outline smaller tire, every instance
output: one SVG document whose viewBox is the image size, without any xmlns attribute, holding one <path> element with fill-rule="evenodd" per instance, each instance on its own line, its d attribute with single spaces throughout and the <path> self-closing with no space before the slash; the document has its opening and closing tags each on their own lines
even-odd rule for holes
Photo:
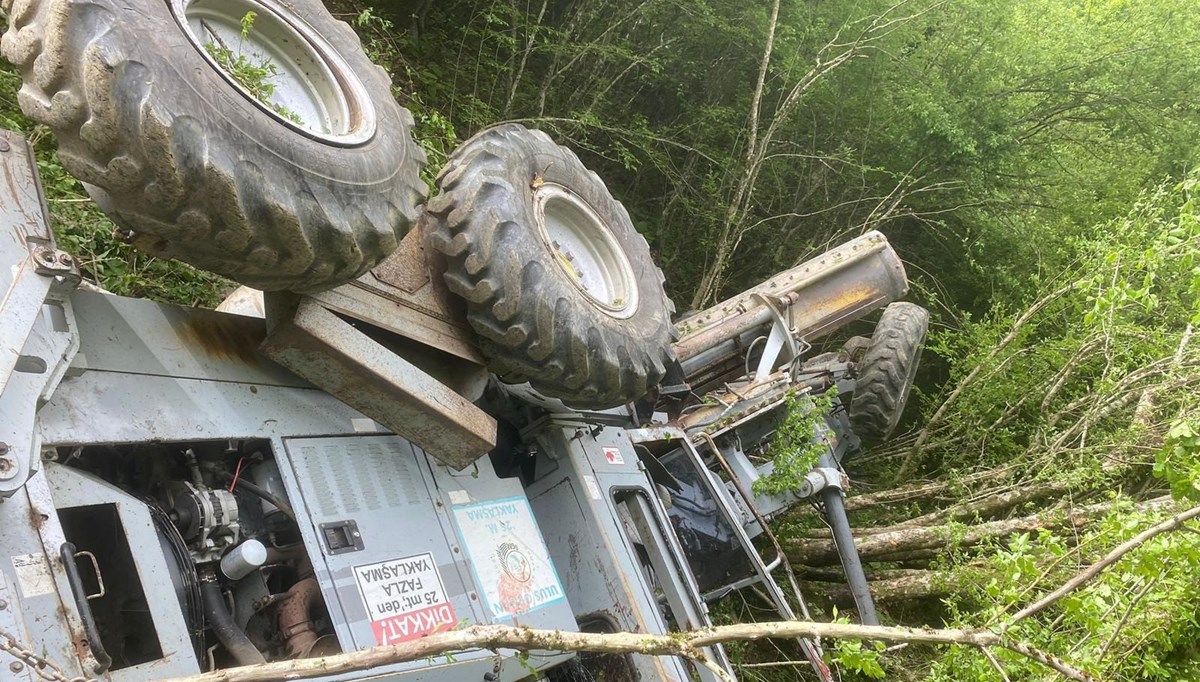
<svg viewBox="0 0 1200 682">
<path fill-rule="evenodd" d="M 671 304 L 663 289 L 663 275 L 653 262 L 646 240 L 637 232 L 623 206 L 613 198 L 602 181 L 569 150 L 554 143 L 545 133 L 510 124 L 488 129 L 465 143 L 454 153 L 438 178 L 440 194 L 429 202 L 421 226 L 431 245 L 446 256 L 445 280 L 449 289 L 466 300 L 468 321 L 480 337 L 480 347 L 495 375 L 508 384 L 528 383 L 542 395 L 557 398 L 572 408 L 607 409 L 640 399 L 658 383 L 671 359 Z"/>
<path fill-rule="evenodd" d="M 881 317 L 858 367 L 856 384 L 849 413 L 851 427 L 860 438 L 869 443 L 879 443 L 887 440 L 899 423 L 908 399 L 918 367 L 928 327 L 929 314 L 926 309 L 912 303 L 898 302 L 889 305 Z"/>
</svg>

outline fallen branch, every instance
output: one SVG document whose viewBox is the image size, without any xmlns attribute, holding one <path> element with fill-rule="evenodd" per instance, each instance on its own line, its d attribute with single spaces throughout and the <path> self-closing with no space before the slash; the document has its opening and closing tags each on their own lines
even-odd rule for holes
<svg viewBox="0 0 1200 682">
<path fill-rule="evenodd" d="M 1051 668 L 1067 679 L 1083 682 L 1096 682 L 1093 676 L 1055 657 L 987 630 L 928 629 L 792 621 L 739 624 L 664 635 L 629 633 L 585 633 L 541 630 L 495 625 L 480 625 L 433 635 L 410 642 L 320 658 L 276 662 L 228 669 L 182 678 L 173 678 L 165 682 L 273 682 L 347 673 L 473 649 L 580 651 L 621 654 L 676 655 L 707 663 L 703 649 L 722 643 L 766 639 L 818 638 L 963 645 L 984 649 L 997 647 L 1006 649 Z"/>
<path fill-rule="evenodd" d="M 1116 503 L 1107 502 L 1065 509 L 1055 509 L 1046 513 L 968 526 L 901 527 L 893 526 L 884 531 L 856 535 L 855 543 L 862 561 L 895 560 L 895 556 L 904 556 L 929 550 L 940 551 L 947 547 L 968 547 L 990 540 L 1017 534 L 1067 526 L 1081 527 L 1089 521 L 1109 512 Z M 793 539 L 785 542 L 789 557 L 794 562 L 815 567 L 834 565 L 840 562 L 836 547 L 830 538 L 816 540 L 808 539 Z M 1139 511 L 1147 512 L 1161 509 L 1173 503 L 1168 496 L 1137 504 Z"/>
<path fill-rule="evenodd" d="M 1060 483 L 1019 486 L 1013 489 L 986 495 L 898 523 L 896 527 L 921 527 L 955 521 L 960 522 L 969 522 L 979 519 L 994 518 L 1011 509 L 1029 503 L 1060 496 L 1068 490 L 1068 486 Z"/>
<path fill-rule="evenodd" d="M 897 569 L 877 572 L 868 575 L 872 597 L 877 602 L 892 602 L 941 597 L 954 593 L 960 586 L 961 581 L 954 573 L 941 571 L 914 569 Z M 805 587 L 812 591 L 822 592 L 840 607 L 853 607 L 853 596 L 843 577 L 840 573 L 835 576 L 822 575 L 818 578 L 827 582 L 804 582 Z"/>
<path fill-rule="evenodd" d="M 960 487 L 967 487 L 983 481 L 993 482 L 1005 478 L 1014 467 L 1011 463 L 994 468 L 975 472 L 956 478 L 887 489 L 876 492 L 850 495 L 844 500 L 847 513 L 880 506 L 886 506 L 912 500 L 935 499 Z"/>
</svg>

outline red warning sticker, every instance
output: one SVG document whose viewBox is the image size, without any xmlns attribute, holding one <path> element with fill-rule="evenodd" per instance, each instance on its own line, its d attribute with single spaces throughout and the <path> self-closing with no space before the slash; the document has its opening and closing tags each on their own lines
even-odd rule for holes
<svg viewBox="0 0 1200 682">
<path fill-rule="evenodd" d="M 426 553 L 408 557 L 354 567 L 355 579 L 371 622 L 376 641 L 380 645 L 396 644 L 451 629 L 458 623 L 449 601 L 432 555 Z"/>
</svg>

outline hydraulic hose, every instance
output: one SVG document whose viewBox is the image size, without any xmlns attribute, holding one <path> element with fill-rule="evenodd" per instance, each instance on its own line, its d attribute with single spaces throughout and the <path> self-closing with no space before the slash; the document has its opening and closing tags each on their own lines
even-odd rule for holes
<svg viewBox="0 0 1200 682">
<path fill-rule="evenodd" d="M 239 665 L 248 665 L 266 663 L 265 657 L 250 640 L 245 633 L 234 621 L 227 606 L 214 570 L 210 565 L 203 569 L 200 577 L 202 597 L 206 621 L 213 631 L 217 639 L 226 649 Z"/>
</svg>

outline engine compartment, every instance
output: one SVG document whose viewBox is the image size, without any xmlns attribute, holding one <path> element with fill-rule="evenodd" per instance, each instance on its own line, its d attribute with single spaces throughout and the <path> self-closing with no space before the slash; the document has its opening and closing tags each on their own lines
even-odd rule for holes
<svg viewBox="0 0 1200 682">
<path fill-rule="evenodd" d="M 80 572 L 102 644 L 115 671 L 162 657 L 157 633 L 148 614 L 142 582 L 125 578 L 133 573 L 134 561 L 117 511 L 118 505 L 144 505 L 153 522 L 173 590 L 198 660 L 204 669 L 217 669 L 233 665 L 337 653 L 341 651 L 274 456 L 266 439 L 61 447 L 46 451 L 44 459 L 92 476 L 129 496 L 124 502 L 59 508 L 65 539 L 76 547 L 76 569 Z M 78 560 L 90 554 L 95 562 Z"/>
</svg>

